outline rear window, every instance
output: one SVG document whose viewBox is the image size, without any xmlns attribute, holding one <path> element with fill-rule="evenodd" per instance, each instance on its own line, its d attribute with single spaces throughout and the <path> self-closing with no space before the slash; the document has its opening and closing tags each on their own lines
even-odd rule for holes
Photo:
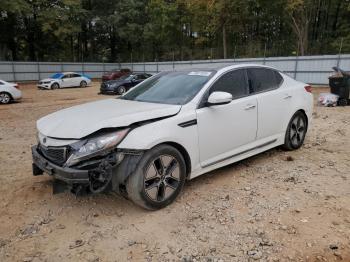
<svg viewBox="0 0 350 262">
<path fill-rule="evenodd" d="M 279 77 L 276 75 L 276 71 L 266 68 L 249 68 L 248 71 L 248 75 L 250 83 L 251 91 L 252 92 L 257 92 L 257 93 L 266 91 L 278 88 L 283 80 L 281 76 L 278 73 Z"/>
</svg>

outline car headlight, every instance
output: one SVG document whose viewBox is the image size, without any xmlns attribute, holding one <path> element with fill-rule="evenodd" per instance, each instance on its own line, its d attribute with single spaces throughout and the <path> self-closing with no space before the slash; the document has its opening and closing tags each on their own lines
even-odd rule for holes
<svg viewBox="0 0 350 262">
<path fill-rule="evenodd" d="M 100 136 L 91 138 L 84 141 L 80 141 L 73 144 L 70 146 L 74 149 L 71 155 L 68 159 L 66 163 L 69 167 L 81 161 L 95 156 L 110 150 L 120 143 L 127 134 L 130 129 L 124 129 L 119 131 L 102 135 Z"/>
</svg>

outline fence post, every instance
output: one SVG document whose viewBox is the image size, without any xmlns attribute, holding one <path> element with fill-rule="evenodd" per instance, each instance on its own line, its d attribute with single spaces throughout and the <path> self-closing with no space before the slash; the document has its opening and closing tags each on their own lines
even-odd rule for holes
<svg viewBox="0 0 350 262">
<path fill-rule="evenodd" d="M 39 80 L 41 79 L 40 66 L 39 61 L 37 61 L 37 68 L 38 78 L 40 78 L 36 80 Z"/>
<path fill-rule="evenodd" d="M 105 66 L 105 62 L 103 60 L 103 73 L 104 75 L 106 71 Z"/>
<path fill-rule="evenodd" d="M 131 71 L 133 72 L 134 71 L 133 68 L 133 56 L 132 51 L 130 56 L 131 62 Z"/>
<path fill-rule="evenodd" d="M 12 67 L 13 81 L 16 82 L 17 80 L 16 79 L 16 75 L 14 62 L 12 59 Z"/>
<path fill-rule="evenodd" d="M 294 79 L 298 78 L 297 77 L 298 63 L 298 53 L 295 59 L 295 63 L 294 74 Z"/>
<path fill-rule="evenodd" d="M 144 74 L 146 70 L 145 71 L 146 67 L 145 62 L 145 57 L 143 52 L 143 64 Z"/>
<path fill-rule="evenodd" d="M 173 72 L 175 69 L 175 54 L 173 50 Z"/>
<path fill-rule="evenodd" d="M 65 71 L 64 70 L 64 66 L 62 62 L 61 62 L 60 66 L 61 64 L 61 72 Z"/>
<path fill-rule="evenodd" d="M 82 73 L 85 74 L 84 62 L 82 62 Z"/>
<path fill-rule="evenodd" d="M 158 55 L 156 58 L 156 68 L 157 74 L 159 72 L 159 68 L 158 59 Z"/>
</svg>

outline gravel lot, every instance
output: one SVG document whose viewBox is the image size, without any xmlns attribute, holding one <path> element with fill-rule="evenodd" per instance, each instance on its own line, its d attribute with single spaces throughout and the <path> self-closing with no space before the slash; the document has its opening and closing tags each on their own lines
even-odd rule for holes
<svg viewBox="0 0 350 262">
<path fill-rule="evenodd" d="M 170 207 L 154 212 L 145 211 L 119 196 L 103 194 L 77 198 L 69 192 L 52 196 L 51 179 L 47 176 L 33 177 L 31 173 L 31 159 L 30 146 L 36 143 L 35 123 L 38 118 L 55 111 L 77 104 L 105 98 L 97 95 L 99 84 L 94 82 L 93 87 L 50 91 L 39 91 L 32 85 L 22 86 L 24 97 L 21 103 L 0 106 L 0 261 L 206 261 L 350 261 L 350 108 L 327 108 L 315 107 L 313 124 L 303 147 L 299 151 L 290 152 L 274 149 L 254 157 L 209 173 L 187 183 L 183 193 Z M 326 89 L 317 88 L 315 97 Z"/>
</svg>

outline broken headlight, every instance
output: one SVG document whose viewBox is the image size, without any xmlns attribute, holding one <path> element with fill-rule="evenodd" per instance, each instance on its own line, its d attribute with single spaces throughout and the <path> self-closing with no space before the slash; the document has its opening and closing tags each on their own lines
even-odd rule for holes
<svg viewBox="0 0 350 262">
<path fill-rule="evenodd" d="M 76 164 L 83 160 L 88 159 L 95 156 L 110 150 L 120 143 L 127 134 L 130 129 L 124 129 L 119 131 L 102 135 L 88 139 L 84 141 L 80 141 L 71 145 L 73 151 L 71 155 L 68 159 L 66 163 L 69 167 Z"/>
</svg>

